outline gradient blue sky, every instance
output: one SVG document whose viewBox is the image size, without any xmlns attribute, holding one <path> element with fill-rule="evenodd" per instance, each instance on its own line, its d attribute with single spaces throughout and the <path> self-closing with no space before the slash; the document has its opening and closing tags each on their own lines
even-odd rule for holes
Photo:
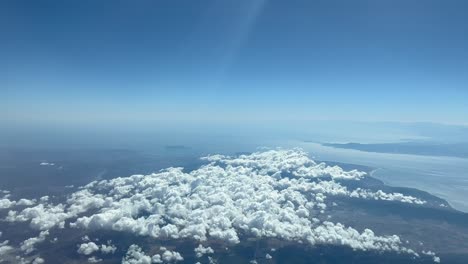
<svg viewBox="0 0 468 264">
<path fill-rule="evenodd" d="M 90 124 L 98 122 L 116 123 L 165 121 L 186 122 L 254 122 L 268 120 L 424 121 L 468 125 L 468 1 L 399 0 L 339 1 L 220 0 L 112 1 L 103 0 L 55 1 L 7 1 L 0 2 L 0 94 L 0 120 L 4 123 L 69 123 Z"/>
</svg>

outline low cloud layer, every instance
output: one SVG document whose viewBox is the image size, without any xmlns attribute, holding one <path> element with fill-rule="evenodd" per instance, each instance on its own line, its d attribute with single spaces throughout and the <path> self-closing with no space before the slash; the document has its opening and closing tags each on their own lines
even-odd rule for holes
<svg viewBox="0 0 468 264">
<path fill-rule="evenodd" d="M 184 259 L 179 252 L 169 250 L 164 247 L 159 248 L 160 253 L 155 254 L 152 256 L 146 255 L 141 248 L 137 245 L 131 245 L 128 249 L 126 255 L 122 260 L 122 264 L 140 264 L 163 263 L 173 263 L 185 260 Z"/>
<path fill-rule="evenodd" d="M 420 205 L 426 201 L 399 193 L 388 193 L 363 189 L 350 190 L 338 181 L 358 181 L 367 175 L 358 170 L 345 171 L 340 167 L 317 163 L 300 150 L 271 150 L 235 157 L 216 155 L 205 157 L 206 164 L 190 172 L 184 172 L 182 168 L 170 168 L 148 175 L 139 175 L 92 182 L 71 194 L 63 204 L 53 204 L 44 199 L 29 203 L 23 200 L 13 201 L 6 198 L 0 200 L 0 209 L 15 208 L 20 203 L 27 208 L 9 211 L 5 220 L 12 222 L 29 222 L 31 228 L 45 232 L 52 228 L 78 228 L 86 230 L 112 230 L 156 238 L 173 239 L 187 238 L 202 242 L 211 239 L 224 241 L 226 245 L 240 243 L 243 235 L 256 238 L 275 238 L 315 245 L 319 244 L 342 245 L 361 250 L 393 251 L 417 255 L 415 251 L 405 247 L 397 235 L 378 235 L 368 228 L 361 232 L 351 227 L 319 219 L 331 204 L 328 197 L 337 196 L 408 203 Z M 179 254 L 168 250 L 152 256 L 148 256 L 136 245 L 132 245 L 121 263 L 129 264 L 174 261 L 184 258 Z M 98 251 L 105 253 L 115 252 L 115 247 L 109 244 L 100 246 L 93 242 L 87 241 L 79 245 L 78 253 L 88 255 Z M 32 252 L 36 240 L 29 240 L 22 243 L 22 250 L 28 253 Z M 194 252 L 200 256 L 213 253 L 211 248 L 204 248 L 201 244 Z M 67 220 L 71 220 L 69 227 L 65 224 Z"/>
</svg>

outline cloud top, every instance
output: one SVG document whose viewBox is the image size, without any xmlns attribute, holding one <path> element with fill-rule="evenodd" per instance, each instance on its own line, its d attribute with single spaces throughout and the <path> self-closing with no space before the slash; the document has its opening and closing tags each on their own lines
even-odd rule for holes
<svg viewBox="0 0 468 264">
<path fill-rule="evenodd" d="M 328 207 L 332 205 L 329 196 L 340 196 L 364 199 L 392 201 L 420 205 L 426 201 L 399 193 L 388 193 L 363 189 L 348 190 L 340 181 L 357 181 L 366 176 L 365 172 L 355 170 L 347 171 L 338 166 L 329 166 L 310 159 L 304 151 L 295 150 L 271 150 L 233 157 L 221 155 L 214 155 L 202 158 L 208 163 L 190 172 L 184 172 L 182 168 L 170 168 L 148 175 L 136 175 L 92 182 L 73 193 L 61 204 L 50 204 L 47 199 L 41 199 L 38 204 L 17 211 L 9 210 L 6 220 L 12 222 L 29 222 L 32 228 L 45 231 L 55 227 L 64 228 L 66 220 L 71 220 L 70 227 L 95 230 L 111 230 L 156 238 L 173 239 L 187 238 L 202 242 L 212 238 L 227 244 L 238 244 L 244 237 L 261 238 L 274 238 L 313 245 L 322 244 L 349 246 L 354 249 L 402 252 L 417 255 L 413 250 L 405 247 L 397 235 L 378 235 L 368 228 L 361 232 L 342 224 L 323 220 Z M 152 257 L 148 256 L 136 245 L 131 245 L 122 263 L 156 263 L 160 261 L 177 261 L 184 258 L 176 252 L 166 251 Z M 86 241 L 77 248 L 80 254 L 89 255 L 95 252 L 112 253 L 116 250 L 111 244 L 98 246 L 93 242 Z M 213 249 L 201 245 L 194 250 L 197 255 L 213 254 Z M 29 203 L 5 200 L 0 201 L 1 208 L 10 208 L 19 203 L 25 205 Z M 33 240 L 23 244 L 34 246 Z"/>
</svg>

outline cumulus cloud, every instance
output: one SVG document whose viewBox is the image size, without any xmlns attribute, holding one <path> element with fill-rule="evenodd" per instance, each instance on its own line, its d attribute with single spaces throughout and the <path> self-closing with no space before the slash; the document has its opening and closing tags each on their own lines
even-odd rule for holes
<svg viewBox="0 0 468 264">
<path fill-rule="evenodd" d="M 29 200 L 31 199 L 25 199 L 23 198 L 17 201 L 11 200 L 5 196 L 4 198 L 0 199 L 0 209 L 6 209 L 10 208 L 14 206 L 31 206 L 35 204 L 36 202 L 36 200 L 35 199 Z"/>
<path fill-rule="evenodd" d="M 272 174 L 280 172 L 286 173 L 290 173 L 295 176 L 302 177 L 330 177 L 334 179 L 359 179 L 366 175 L 366 173 L 357 170 L 345 171 L 339 166 L 328 166 L 324 163 L 317 163 L 309 158 L 305 152 L 298 149 L 292 150 L 272 150 L 253 153 L 249 155 L 241 155 L 238 157 L 232 157 L 221 155 L 214 155 L 203 158 L 205 160 L 231 166 L 240 167 L 248 167 L 253 168 L 259 172 L 259 174 Z"/>
<path fill-rule="evenodd" d="M 117 249 L 116 246 L 111 243 L 111 241 L 109 241 L 108 241 L 106 246 L 106 244 L 102 244 L 100 248 L 101 252 L 104 254 L 113 254 L 116 250 Z"/>
<path fill-rule="evenodd" d="M 429 256 L 431 256 L 432 257 L 434 262 L 436 263 L 440 263 L 440 257 L 436 256 L 435 252 L 431 251 L 424 251 L 423 249 L 422 254 Z"/>
<path fill-rule="evenodd" d="M 56 226 L 63 228 L 66 220 L 75 217 L 79 214 L 87 211 L 91 209 L 98 208 L 106 204 L 106 201 L 102 195 L 93 195 L 87 190 L 82 190 L 72 194 L 70 198 L 67 199 L 67 205 L 63 204 L 54 205 L 46 202 L 41 203 L 33 207 L 26 208 L 19 212 L 15 211 L 9 211 L 5 221 L 20 222 L 30 221 L 30 226 L 35 229 L 40 230 L 47 230 Z"/>
<path fill-rule="evenodd" d="M 2 258 L 2 256 L 8 255 L 6 254 L 10 253 L 14 251 L 14 249 L 13 247 L 9 245 L 9 241 L 7 240 L 6 240 L 0 243 L 0 260 L 4 260 Z"/>
<path fill-rule="evenodd" d="M 356 188 L 358 189 L 352 191 L 349 195 L 351 197 L 355 197 L 369 199 L 381 200 L 392 201 L 397 201 L 405 203 L 412 203 L 416 204 L 421 205 L 426 203 L 426 201 L 410 196 L 406 196 L 400 193 L 386 193 L 380 190 L 376 192 L 371 192 L 367 190 L 364 190 L 360 188 Z"/>
<path fill-rule="evenodd" d="M 184 261 L 182 255 L 178 252 L 169 250 L 164 247 L 160 247 L 160 253 L 156 254 L 151 257 L 145 254 L 141 248 L 137 245 L 134 244 L 129 247 L 125 256 L 122 260 L 122 264 L 139 264 L 162 263 L 172 263 L 180 261 Z"/>
<path fill-rule="evenodd" d="M 27 239 L 21 243 L 20 248 L 21 250 L 25 252 L 25 254 L 29 254 L 35 250 L 36 243 L 37 244 L 43 242 L 49 234 L 49 233 L 48 229 L 47 231 L 41 231 L 39 235 L 39 236 Z"/>
<path fill-rule="evenodd" d="M 89 255 L 99 250 L 99 246 L 97 245 L 93 242 L 88 242 L 80 245 L 77 251 L 79 254 L 88 255 Z"/>
<path fill-rule="evenodd" d="M 88 257 L 88 262 L 91 263 L 97 263 L 102 261 L 103 260 L 94 256 L 89 258 Z"/>
<path fill-rule="evenodd" d="M 196 257 L 199 258 L 203 256 L 204 255 L 209 254 L 213 254 L 214 252 L 214 250 L 210 247 L 203 247 L 200 243 L 198 247 L 194 249 L 195 254 L 196 252 Z"/>
<path fill-rule="evenodd" d="M 35 204 L 36 202 L 36 201 L 34 198 L 33 200 L 25 199 L 24 198 L 19 200 L 16 203 L 16 205 L 25 206 L 31 206 Z"/>
<path fill-rule="evenodd" d="M 40 257 L 36 257 L 32 262 L 32 264 L 40 264 L 45 263 L 45 260 L 44 259 Z"/>
<path fill-rule="evenodd" d="M 94 182 L 86 186 L 88 191 L 97 193 L 104 191 L 111 195 L 112 201 L 111 206 L 102 208 L 100 213 L 79 218 L 72 226 L 95 229 L 104 228 L 157 237 L 172 238 L 190 237 L 202 241 L 210 237 L 232 243 L 239 243 L 238 231 L 242 231 L 258 237 L 277 237 L 285 239 L 325 243 L 338 240 L 322 240 L 313 233 L 318 223 L 312 216 L 326 209 L 326 195 L 351 195 L 345 187 L 334 181 L 310 181 L 309 178 L 326 177 L 357 180 L 365 174 L 356 171 L 346 172 L 335 167 L 329 167 L 321 163 L 317 164 L 300 151 L 271 151 L 231 158 L 217 155 L 204 158 L 211 163 L 189 173 L 184 173 L 181 168 L 170 168 L 159 173 L 150 175 L 136 175 L 124 178 L 118 178 L 108 181 Z M 357 193 L 361 198 L 384 199 L 400 198 L 405 196 L 387 195 L 380 191 L 375 194 L 362 191 Z M 349 245 L 363 248 L 368 247 L 373 248 L 372 241 L 364 246 L 356 246 L 349 240 L 344 240 Z M 141 211 L 152 213 L 147 217 L 138 217 Z M 294 178 L 280 176 L 282 172 L 295 175 Z M 399 248 L 380 246 L 383 250 Z M 171 220 L 163 221 L 163 216 Z"/>
<path fill-rule="evenodd" d="M 151 264 L 152 260 L 150 256 L 146 255 L 138 245 L 137 245 L 132 244 L 129 248 L 125 256 L 122 260 L 122 264 Z"/>
<path fill-rule="evenodd" d="M 54 163 L 46 162 L 42 162 L 38 165 L 43 166 L 54 166 L 55 164 Z"/>
<path fill-rule="evenodd" d="M 98 230 L 104 229 L 132 233 L 136 235 L 170 239 L 188 238 L 204 242 L 209 238 L 232 244 L 239 243 L 242 235 L 259 238 L 275 238 L 293 241 L 307 242 L 312 245 L 319 244 L 345 245 L 355 249 L 405 252 L 413 254 L 412 250 L 404 247 L 398 236 L 380 236 L 368 229 L 361 232 L 341 224 L 318 220 L 327 209 L 328 196 L 343 196 L 365 199 L 388 200 L 406 203 L 423 204 L 423 200 L 397 193 L 374 192 L 364 189 L 349 190 L 337 180 L 358 181 L 367 174 L 356 170 L 346 171 L 339 167 L 313 161 L 302 150 L 272 150 L 233 157 L 214 155 L 203 158 L 208 163 L 190 172 L 184 172 L 182 168 L 170 168 L 148 175 L 136 175 L 92 182 L 72 193 L 64 203 L 55 205 L 42 198 L 37 205 L 18 211 L 9 211 L 6 221 L 29 221 L 32 228 L 39 230 L 47 230 L 53 227 L 65 227 L 65 221 L 72 218 L 71 227 Z M 165 250 L 152 258 L 144 254 L 139 246 L 131 245 L 122 263 L 149 263 L 157 261 L 177 261 L 184 258 L 176 252 Z M 103 253 L 116 251 L 113 245 L 100 245 L 87 241 L 77 250 L 91 253 L 99 250 Z M 1 199 L 0 207 L 10 208 L 11 200 Z M 206 254 L 210 251 L 201 245 L 198 254 Z"/>
<path fill-rule="evenodd" d="M 163 261 L 160 254 L 156 254 L 151 257 L 152 263 L 163 263 Z"/>
<path fill-rule="evenodd" d="M 0 199 L 0 209 L 7 209 L 15 205 L 17 203 L 14 201 L 12 201 L 7 198 L 2 198 L 4 199 Z"/>
<path fill-rule="evenodd" d="M 36 205 L 36 206 L 23 209 L 21 212 L 13 211 L 9 211 L 6 220 L 12 222 L 23 222 L 30 221 L 30 226 L 35 229 L 40 230 L 47 230 L 55 226 L 63 227 L 65 222 L 68 217 L 67 213 L 64 212 L 64 205 L 60 204 L 57 205 L 41 204 Z"/>
<path fill-rule="evenodd" d="M 162 260 L 165 262 L 174 262 L 183 261 L 183 258 L 180 253 L 175 251 L 171 251 L 166 249 L 161 255 Z"/>
</svg>

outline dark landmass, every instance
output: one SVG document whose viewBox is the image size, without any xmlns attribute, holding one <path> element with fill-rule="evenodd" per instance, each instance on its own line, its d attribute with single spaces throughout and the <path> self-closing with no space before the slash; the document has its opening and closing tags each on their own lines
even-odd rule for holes
<svg viewBox="0 0 468 264">
<path fill-rule="evenodd" d="M 421 205 L 392 201 L 370 200 L 331 195 L 327 196 L 327 209 L 325 214 L 315 216 L 321 221 L 330 221 L 352 227 L 360 232 L 369 227 L 378 235 L 398 235 L 407 247 L 417 250 L 433 250 L 441 259 L 441 263 L 468 263 L 468 214 L 455 210 L 444 200 L 426 192 L 411 188 L 386 186 L 381 180 L 368 176 L 358 181 L 337 180 L 350 190 L 362 188 L 372 191 L 382 190 L 387 193 L 400 193 L 424 200 L 427 204 Z M 65 153 L 66 152 L 23 152 L 11 153 L 0 172 L 3 176 L 2 187 L 13 190 L 13 197 L 24 197 L 25 192 L 37 197 L 39 192 L 57 195 L 50 199 L 56 203 L 63 202 L 64 196 L 72 190 L 62 187 L 67 184 L 73 184 L 77 187 L 94 179 L 98 173 L 103 180 L 138 173 L 148 173 L 169 166 L 181 166 L 190 171 L 200 165 L 201 160 L 186 156 L 168 156 L 164 154 L 153 154 L 129 151 L 102 151 Z M 410 255 L 391 252 L 361 251 L 342 246 L 318 245 L 314 246 L 272 238 L 253 239 L 244 237 L 238 245 L 228 245 L 219 240 L 210 239 L 202 244 L 212 247 L 215 251 L 212 257 L 220 263 L 248 263 L 253 259 L 260 263 L 398 263 L 434 263 L 431 257 L 423 255 L 416 259 Z M 58 237 L 56 244 L 49 239 L 37 246 L 38 252 L 50 263 L 87 263 L 87 256 L 79 255 L 75 249 L 84 235 L 88 235 L 94 242 L 98 237 L 100 241 L 112 240 L 118 249 L 113 255 L 95 255 L 104 259 L 101 263 L 119 263 L 130 245 L 134 243 L 140 245 L 147 254 L 153 254 L 160 245 L 179 252 L 185 257 L 182 263 L 209 262 L 208 257 L 196 258 L 193 250 L 200 242 L 187 239 L 168 240 L 137 236 L 133 234 L 108 230 L 87 230 L 68 228 L 64 229 L 51 229 L 50 238 Z M 11 223 L 0 221 L 0 228 L 3 232 L 3 239 L 9 238 L 12 244 L 17 244 L 26 239 L 37 235 L 37 231 L 32 232 L 27 223 Z M 337 165 L 346 170 L 355 169 L 369 173 L 376 168 L 329 161 L 323 161 L 330 166 Z M 53 161 L 55 166 L 38 166 L 41 160 Z M 7 210 L 0 212 L 0 219 L 6 218 Z M 22 182 L 31 182 L 33 186 L 27 187 Z M 273 259 L 266 259 L 266 254 L 272 255 Z M 291 174 L 282 176 L 295 177 Z M 310 179 L 318 181 L 322 179 Z"/>
<path fill-rule="evenodd" d="M 322 143 L 323 146 L 327 146 L 336 148 L 351 149 L 369 152 L 383 153 L 404 154 L 409 154 L 433 156 L 448 156 L 453 157 L 468 158 L 468 143 L 439 144 L 433 143 L 411 142 L 404 142 L 402 143 L 386 143 L 372 144 L 350 143 L 343 144 L 337 143 Z"/>
</svg>

